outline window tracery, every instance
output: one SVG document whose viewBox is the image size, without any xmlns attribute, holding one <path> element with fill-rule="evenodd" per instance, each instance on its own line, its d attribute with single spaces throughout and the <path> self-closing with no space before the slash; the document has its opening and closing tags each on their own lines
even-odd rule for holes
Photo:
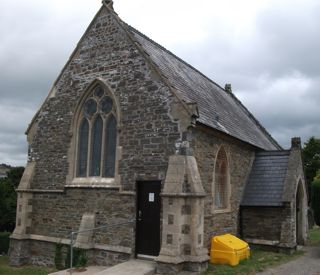
<svg viewBox="0 0 320 275">
<path fill-rule="evenodd" d="M 80 123 L 78 129 L 78 135 L 76 177 L 102 177 L 113 178 L 115 175 L 116 146 L 117 140 L 117 125 L 115 105 L 112 99 L 108 94 L 106 90 L 101 87 L 101 85 L 97 85 L 91 92 L 85 101 L 80 112 Z"/>
</svg>

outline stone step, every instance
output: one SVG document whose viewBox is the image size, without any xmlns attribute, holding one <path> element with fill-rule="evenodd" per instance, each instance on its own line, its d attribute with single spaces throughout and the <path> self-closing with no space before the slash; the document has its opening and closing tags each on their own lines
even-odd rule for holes
<svg viewBox="0 0 320 275">
<path fill-rule="evenodd" d="M 151 275 L 155 274 L 155 262 L 153 261 L 141 260 L 129 260 L 129 261 L 122 263 L 106 269 L 95 274 L 96 275 Z"/>
</svg>

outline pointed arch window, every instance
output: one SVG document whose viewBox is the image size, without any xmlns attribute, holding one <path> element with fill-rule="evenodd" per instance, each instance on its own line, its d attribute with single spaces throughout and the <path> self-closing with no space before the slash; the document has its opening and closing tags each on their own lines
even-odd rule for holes
<svg viewBox="0 0 320 275">
<path fill-rule="evenodd" d="M 80 112 L 80 123 L 78 129 L 78 140 L 76 164 L 76 177 L 98 177 L 113 178 L 115 175 L 115 164 L 117 140 L 117 123 L 115 105 L 112 99 L 105 90 L 99 85 L 97 85 L 86 99 Z"/>
<path fill-rule="evenodd" d="M 216 158 L 214 175 L 213 194 L 213 198 L 214 210 L 221 210 L 228 209 L 230 205 L 229 201 L 230 193 L 229 173 L 229 169 L 227 155 L 225 150 L 222 146 L 219 150 Z"/>
</svg>

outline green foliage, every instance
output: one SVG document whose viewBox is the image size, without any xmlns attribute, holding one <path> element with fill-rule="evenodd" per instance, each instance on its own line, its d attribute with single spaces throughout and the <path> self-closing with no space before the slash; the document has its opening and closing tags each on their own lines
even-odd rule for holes
<svg viewBox="0 0 320 275">
<path fill-rule="evenodd" d="M 312 246 L 320 246 L 320 228 L 318 227 L 314 227 L 314 228 L 309 230 L 309 237 L 308 244 Z"/>
<path fill-rule="evenodd" d="M 55 247 L 55 255 L 54 260 L 56 269 L 60 270 L 64 269 L 63 263 L 63 259 L 62 254 L 63 244 L 59 243 L 57 243 Z"/>
<path fill-rule="evenodd" d="M 16 211 L 17 196 L 15 190 L 19 183 L 23 173 L 24 169 L 23 167 L 17 167 L 11 169 L 7 174 L 7 178 L 0 179 L 0 231 L 13 231 L 14 227 L 15 227 Z"/>
<path fill-rule="evenodd" d="M 247 260 L 240 261 L 239 265 L 234 267 L 227 265 L 213 264 L 209 264 L 208 270 L 201 275 L 241 275 L 254 274 L 262 271 L 269 267 L 276 266 L 294 259 L 302 255 L 303 253 L 302 251 L 298 251 L 291 255 L 283 253 L 279 253 L 267 251 L 255 250 L 251 250 L 251 257 Z"/>
<path fill-rule="evenodd" d="M 315 179 L 312 183 L 311 188 L 311 205 L 314 212 L 314 219 L 316 224 L 319 225 L 320 225 L 320 179 L 316 178 Z"/>
<path fill-rule="evenodd" d="M 23 167 L 15 167 L 11 169 L 7 172 L 7 177 L 12 185 L 16 188 L 17 188 L 19 184 L 25 168 Z"/>
<path fill-rule="evenodd" d="M 309 195 L 310 193 L 310 187 L 313 180 L 316 175 L 316 173 L 320 168 L 320 138 L 311 137 L 307 142 L 305 142 L 302 152 L 305 174 L 308 186 L 309 186 Z"/>
<path fill-rule="evenodd" d="M 315 178 L 314 176 L 314 180 L 319 180 L 320 182 L 320 168 L 317 172 Z"/>
<path fill-rule="evenodd" d="M 9 240 L 10 235 L 10 232 L 0 232 L 0 254 L 4 254 L 3 253 L 7 254 L 9 247 L 10 238 Z"/>
<path fill-rule="evenodd" d="M 83 249 L 79 256 L 78 263 L 77 262 L 76 267 L 85 267 L 87 264 L 88 260 L 86 254 L 84 250 Z"/>
<path fill-rule="evenodd" d="M 83 249 L 77 248 L 73 248 L 73 267 L 78 267 L 76 268 L 83 267 L 86 265 L 88 260 L 86 255 L 86 251 Z M 68 248 L 67 256 L 65 262 L 65 268 L 69 268 L 70 266 L 70 248 Z"/>
<path fill-rule="evenodd" d="M 15 226 L 16 206 L 16 202 L 17 198 L 16 193 L 14 187 L 7 178 L 5 178 L 0 180 L 0 231 L 11 231 L 13 230 Z"/>
</svg>

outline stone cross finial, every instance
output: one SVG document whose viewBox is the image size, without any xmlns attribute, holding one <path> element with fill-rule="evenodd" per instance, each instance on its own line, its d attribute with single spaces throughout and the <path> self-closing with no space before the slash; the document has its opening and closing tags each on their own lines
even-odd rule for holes
<svg viewBox="0 0 320 275">
<path fill-rule="evenodd" d="M 111 0 L 102 0 L 102 4 L 104 4 L 109 7 L 113 9 L 113 1 Z"/>
<path fill-rule="evenodd" d="M 299 137 L 293 137 L 291 140 L 291 148 L 295 148 L 300 149 L 301 147 L 301 138 Z"/>
<path fill-rule="evenodd" d="M 226 83 L 228 84 L 225 84 L 225 91 L 232 93 L 232 87 L 230 83 Z"/>
</svg>

